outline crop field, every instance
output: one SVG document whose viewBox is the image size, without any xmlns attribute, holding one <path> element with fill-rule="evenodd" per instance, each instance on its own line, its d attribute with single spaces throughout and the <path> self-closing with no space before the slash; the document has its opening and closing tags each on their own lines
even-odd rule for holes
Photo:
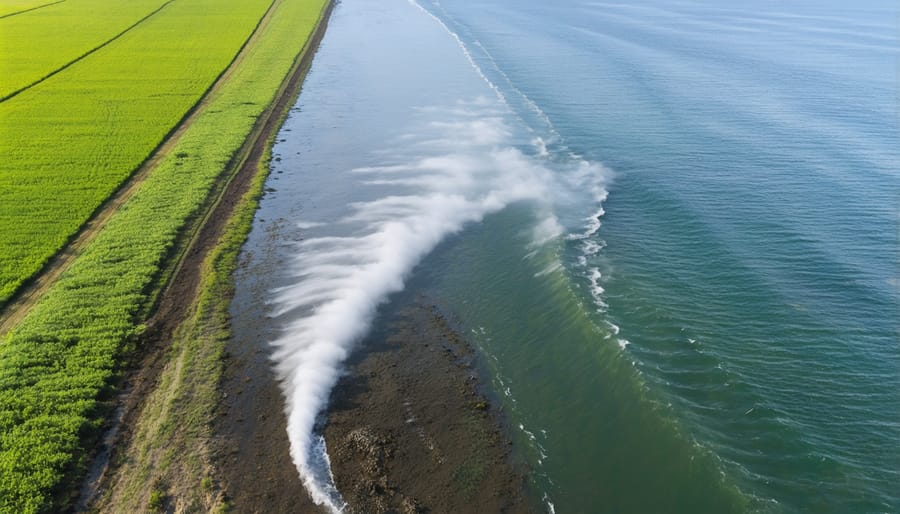
<svg viewBox="0 0 900 514">
<path fill-rule="evenodd" d="M 48 6 L 56 3 L 60 3 L 66 0 L 5 0 L 0 3 L 0 18 L 12 16 L 34 9 L 44 6 Z"/>
<path fill-rule="evenodd" d="M 0 103 L 0 254 L 0 305 L 53 256 L 117 187 L 138 168 L 192 108 L 234 58 L 273 0 L 177 0 L 109 44 L 64 70 Z M 70 3 L 99 0 L 68 0 L 63 3 L 0 20 L 0 24 L 45 13 Z M 56 18 L 43 15 L 47 24 L 61 23 Z M 28 51 L 41 53 L 40 49 L 29 47 Z"/>
<path fill-rule="evenodd" d="M 89 447 L 101 424 L 120 362 L 132 347 L 153 299 L 150 293 L 182 229 L 199 211 L 272 100 L 322 15 L 326 0 L 277 0 L 270 21 L 263 25 L 230 75 L 126 204 L 116 213 L 87 248 L 0 345 L 0 514 L 57 511 L 66 503 L 66 495 L 85 468 Z M 136 137 L 150 145 L 154 136 L 142 132 L 135 120 L 154 118 L 152 107 L 186 100 L 167 95 L 163 104 L 142 100 L 135 108 L 126 93 L 141 95 L 142 80 L 152 80 L 153 74 L 140 74 L 141 80 L 132 78 L 143 66 L 128 66 L 135 60 L 179 83 L 192 72 L 192 59 L 204 64 L 207 57 L 190 52 L 190 60 L 175 52 L 180 38 L 199 48 L 208 48 L 203 41 L 222 34 L 229 22 L 244 27 L 229 10 L 248 16 L 245 0 L 222 1 L 178 0 L 171 5 L 190 6 L 187 12 L 165 9 L 166 16 L 154 17 L 153 38 L 139 38 L 143 28 L 89 58 L 104 56 L 110 66 L 93 68 L 93 82 L 85 70 L 70 76 L 79 86 L 57 85 L 53 96 L 62 110 L 71 102 L 88 102 L 76 94 L 91 82 L 119 84 L 106 104 L 120 122 L 98 123 L 94 130 L 126 147 Z M 34 224 L 82 201 L 89 207 L 118 175 L 69 167 L 73 179 L 48 167 L 28 181 L 28 168 L 18 168 L 18 195 L 31 194 L 32 204 L 18 200 L 22 219 Z M 72 153 L 87 162 L 91 153 L 89 142 L 95 145 L 93 157 L 129 162 L 115 144 L 101 145 L 98 136 L 83 126 L 74 131 L 84 138 L 81 151 Z M 71 139 L 65 126 L 53 131 L 52 124 L 65 122 L 69 115 L 60 114 L 44 120 L 42 142 L 51 150 Z M 35 235 L 4 216 L 0 246 L 6 256 L 11 244 L 3 230 L 14 229 L 22 240 Z M 11 100 L 29 99 L 46 116 L 52 111 L 33 91 L 52 85 L 48 81 Z M 190 15 L 202 17 L 219 30 L 186 31 Z M 19 134 L 3 133 L 4 152 L 15 149 L 6 140 Z M 32 138 L 40 134 L 38 117 L 29 128 Z M 90 109 L 79 105 L 77 112 L 86 115 L 74 124 L 84 124 Z M 147 48 L 155 37 L 170 46 Z M 64 193 L 84 196 L 78 201 L 58 197 Z M 77 69 L 73 67 L 53 77 L 53 82 Z M 5 216 L 12 212 L 0 201 Z M 104 87 L 91 94 L 108 93 Z M 43 202 L 56 205 L 43 210 Z M 95 177 L 105 186 L 93 185 Z M 257 2 L 255 14 L 264 7 Z M 15 156 L 21 162 L 27 153 Z"/>
<path fill-rule="evenodd" d="M 107 0 L 69 0 L 39 9 L 0 19 L 0 98 L 5 98 L 12 93 L 28 86 L 49 75 L 110 40 L 167 4 L 168 0 L 133 0 L 126 2 L 111 2 Z"/>
</svg>

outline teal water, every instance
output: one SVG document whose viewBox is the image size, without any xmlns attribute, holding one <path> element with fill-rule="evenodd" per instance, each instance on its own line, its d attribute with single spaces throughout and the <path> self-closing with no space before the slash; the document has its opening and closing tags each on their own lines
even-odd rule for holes
<svg viewBox="0 0 900 514">
<path fill-rule="evenodd" d="M 435 0 L 346 0 L 339 4 L 296 106 L 279 137 L 272 176 L 244 256 L 248 266 L 238 275 L 238 290 L 263 287 L 273 299 L 266 310 L 276 366 L 284 381 L 294 462 L 316 499 L 339 510 L 341 497 L 329 484 L 324 446 L 315 429 L 343 362 L 400 290 L 425 292 L 453 312 L 478 348 L 523 458 L 532 465 L 531 491 L 549 512 L 812 512 L 900 512 L 900 269 L 900 135 L 897 98 L 898 6 L 891 2 L 732 2 L 653 0 L 639 5 L 581 1 Z M 236 324 L 263 314 L 235 309 Z"/>
</svg>

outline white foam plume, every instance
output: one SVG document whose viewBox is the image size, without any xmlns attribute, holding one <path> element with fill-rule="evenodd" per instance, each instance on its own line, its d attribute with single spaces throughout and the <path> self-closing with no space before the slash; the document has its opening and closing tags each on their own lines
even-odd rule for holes
<svg viewBox="0 0 900 514">
<path fill-rule="evenodd" d="M 354 345 L 368 329 L 378 305 L 392 293 L 400 291 L 410 270 L 446 236 L 512 203 L 522 201 L 544 202 L 554 188 L 553 171 L 513 147 L 499 145 L 508 132 L 500 119 L 491 117 L 433 124 L 423 128 L 425 138 L 431 136 L 432 152 L 443 146 L 444 153 L 429 154 L 406 164 L 392 163 L 355 170 L 351 177 L 400 181 L 402 193 L 351 204 L 351 212 L 331 228 L 353 235 L 338 237 L 312 237 L 299 243 L 292 264 L 294 282 L 277 289 L 273 303 L 273 313 L 292 318 L 274 344 L 274 359 L 284 387 L 292 457 L 315 502 L 338 512 L 344 504 L 330 480 L 323 441 L 314 435 L 315 424 L 340 373 L 340 366 Z M 534 230 L 537 243 L 557 237 L 562 229 L 552 216 Z"/>
</svg>

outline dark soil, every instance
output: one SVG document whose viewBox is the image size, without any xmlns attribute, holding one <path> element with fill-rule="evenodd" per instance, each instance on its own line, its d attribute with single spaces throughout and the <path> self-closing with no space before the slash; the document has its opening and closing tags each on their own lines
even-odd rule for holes
<svg viewBox="0 0 900 514">
<path fill-rule="evenodd" d="M 349 505 L 349 512 L 381 513 L 394 512 L 472 513 L 535 512 L 525 498 L 525 470 L 515 469 L 510 460 L 511 444 L 501 429 L 500 413 L 481 392 L 475 366 L 475 353 L 435 308 L 415 304 L 396 314 L 389 322 L 386 337 L 371 338 L 350 362 L 350 371 L 335 388 L 324 432 L 336 483 Z"/>
</svg>

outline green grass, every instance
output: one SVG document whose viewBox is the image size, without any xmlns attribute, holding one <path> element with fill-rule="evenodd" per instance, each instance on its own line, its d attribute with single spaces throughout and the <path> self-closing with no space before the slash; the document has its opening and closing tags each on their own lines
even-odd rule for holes
<svg viewBox="0 0 900 514">
<path fill-rule="evenodd" d="M 204 94 L 232 60 L 272 0 L 177 0 L 124 36 L 40 84 L 0 104 L 0 218 L 0 304 L 54 255 L 123 181 L 132 174 Z"/>
<path fill-rule="evenodd" d="M 0 98 L 4 98 L 11 93 L 37 81 L 104 43 L 163 5 L 168 0 L 130 0 L 126 2 L 112 2 L 108 0 L 69 0 L 0 20 Z M 37 5 L 48 4 L 51 0 L 44 0 Z"/>
<path fill-rule="evenodd" d="M 151 494 L 148 501 L 147 507 L 150 512 L 158 512 L 162 510 L 164 505 L 166 501 L 166 495 L 164 491 L 160 489 L 154 489 Z"/>
<path fill-rule="evenodd" d="M 183 227 L 196 215 L 265 107 L 270 104 L 299 51 L 299 45 L 308 38 L 322 11 L 324 0 L 284 0 L 261 38 L 208 105 L 142 185 L 0 346 L 0 513 L 35 513 L 61 508 L 60 494 L 83 469 L 86 451 L 102 419 L 101 399 L 108 395 L 120 361 L 130 349 L 152 299 L 149 294 Z M 166 9 L 166 17 L 154 17 L 155 28 L 148 26 L 116 42 L 114 50 L 125 44 L 140 65 L 96 69 L 93 82 L 135 83 L 124 78 L 145 68 L 159 70 L 158 62 L 166 52 L 157 47 L 150 52 L 140 35 L 145 29 L 169 42 L 171 53 L 180 47 L 178 37 L 194 41 L 194 35 L 185 35 L 184 12 Z M 91 174 L 76 173 L 70 184 L 47 171 L 34 173 L 44 179 L 43 191 L 31 192 L 35 205 L 17 203 L 22 211 L 44 210 L 44 202 L 55 206 L 43 212 L 48 217 L 68 202 L 55 196 L 64 190 L 74 196 L 90 183 Z M 122 145 L 129 145 L 132 137 L 143 137 L 131 117 L 132 123 L 103 124 L 94 129 Z M 213 9 L 208 1 L 180 2 L 172 4 L 186 6 L 198 16 L 205 12 L 224 13 L 223 0 Z M 0 216 L 0 247 L 5 253 L 12 246 L 3 230 L 19 226 Z M 68 127 L 55 134 L 44 125 L 43 142 L 49 145 L 58 144 Z M 134 109 L 126 94 L 108 104 L 113 111 Z M 230 18 L 226 14 L 204 17 L 204 24 L 221 27 L 214 18 Z M 101 156 L 116 151 L 115 144 L 93 149 Z M 83 137 L 96 142 L 98 135 L 81 127 Z M 9 217 L 4 199 L 0 198 L 0 212 Z M 12 99 L 18 101 L 49 82 Z M 69 118 L 57 114 L 52 121 L 59 124 Z M 62 98 L 78 103 L 83 100 L 63 94 Z M 181 73 L 168 64 L 169 74 Z M 54 82 L 76 66 L 52 78 Z M 7 194 L 6 184 L 0 184 L 1 194 Z M 212 35 L 198 27 L 205 39 Z M 116 91 L 126 92 L 132 89 L 123 86 Z M 192 56 L 205 63 L 205 56 Z M 67 90 L 74 96 L 77 86 Z M 3 145 L 10 134 L 2 134 Z M 62 138 L 77 145 L 78 140 Z"/>
<path fill-rule="evenodd" d="M 59 0 L 0 0 L 0 17 L 10 16 L 18 13 L 46 5 Z"/>
</svg>

